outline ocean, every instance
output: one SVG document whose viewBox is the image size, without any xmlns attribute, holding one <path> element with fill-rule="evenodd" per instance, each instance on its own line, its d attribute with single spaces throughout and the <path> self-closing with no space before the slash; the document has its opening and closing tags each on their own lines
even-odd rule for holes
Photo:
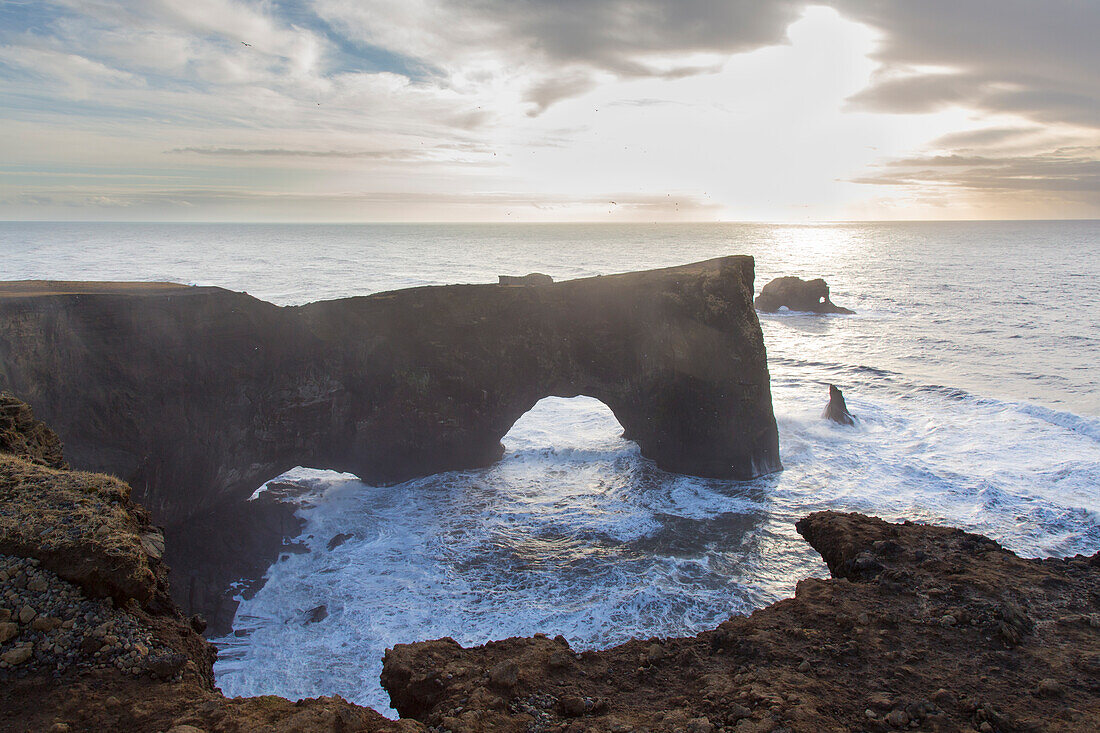
<svg viewBox="0 0 1100 733">
<path fill-rule="evenodd" d="M 293 698 L 334 693 L 394 715 L 378 682 L 383 651 L 396 643 L 450 636 L 466 646 L 513 635 L 562 634 L 578 649 L 605 647 L 630 639 L 689 635 L 792 594 L 800 578 L 828 576 L 823 562 L 794 531 L 795 520 L 817 509 L 860 511 L 889 519 L 937 522 L 979 532 L 1026 556 L 1095 553 L 1100 544 L 1100 221 L 927 223 L 623 225 L 336 225 L 0 223 L 0 279 L 166 280 L 241 290 L 282 305 L 423 285 L 496 281 L 496 275 L 543 272 L 562 279 L 674 265 L 730 254 L 755 256 L 758 288 L 780 274 L 826 278 L 836 303 L 856 310 L 854 316 L 761 315 L 785 471 L 745 483 L 666 474 L 641 457 L 606 407 L 592 398 L 544 399 L 511 428 L 502 462 L 484 470 L 445 473 L 391 486 L 367 486 L 350 475 L 300 468 L 290 473 L 311 487 L 300 508 L 308 554 L 286 554 L 270 568 L 264 589 L 240 605 L 232 634 L 218 641 L 217 682 L 228 695 L 278 694 Z M 842 388 L 858 425 L 844 428 L 821 420 L 830 382 Z M 323 605 L 328 617 L 308 624 L 310 609 Z M 342 532 L 352 537 L 329 551 L 329 539 Z"/>
</svg>

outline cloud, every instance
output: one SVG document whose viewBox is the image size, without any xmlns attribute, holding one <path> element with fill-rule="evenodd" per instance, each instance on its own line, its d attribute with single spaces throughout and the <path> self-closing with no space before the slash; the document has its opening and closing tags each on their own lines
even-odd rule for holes
<svg viewBox="0 0 1100 733">
<path fill-rule="evenodd" d="M 790 43 L 787 29 L 811 7 L 809 0 L 194 0 L 40 0 L 20 4 L 0 1 L 0 133 L 9 140 L 33 138 L 37 144 L 0 144 L 21 170 L 114 165 L 125 175 L 175 176 L 265 189 L 328 186 L 388 185 L 413 206 L 428 205 L 419 197 L 439 180 L 457 190 L 557 188 L 540 175 L 573 175 L 584 185 L 610 189 L 622 184 L 575 167 L 595 164 L 616 134 L 608 119 L 618 112 L 616 148 L 625 152 L 606 170 L 650 173 L 651 163 L 634 160 L 632 151 L 645 148 L 647 125 L 622 125 L 624 115 L 664 120 L 665 130 L 693 130 L 699 104 L 713 104 L 736 118 L 750 108 L 784 113 L 789 96 L 811 96 L 851 69 L 821 65 L 820 85 L 803 77 L 734 101 L 719 83 L 742 83 L 779 51 L 746 58 L 742 78 L 730 57 Z M 952 108 L 975 129 L 943 134 L 923 146 L 894 147 L 895 158 L 843 180 L 923 191 L 1031 191 L 1087 198 L 1095 193 L 1094 161 L 1100 158 L 1100 46 L 1093 37 L 1100 26 L 1100 2 L 1011 0 L 820 0 L 878 34 L 870 83 L 849 98 L 850 110 L 916 115 Z M 661 159 L 662 175 L 707 178 L 706 170 L 687 170 L 697 139 L 682 134 L 681 147 Z M 584 200 L 530 194 L 540 207 L 603 207 L 600 196 Z M 662 202 L 619 192 L 617 210 L 660 210 Z M 841 40 L 818 39 L 824 58 L 841 58 Z M 577 163 L 542 163 L 541 151 L 553 147 L 554 158 Z M 514 177 L 506 180 L 498 170 L 510 154 Z M 466 203 L 475 207 L 498 199 L 479 194 Z M 598 120 L 593 106 L 567 102 L 600 98 Z M 102 195 L 122 201 L 109 182 Z M 723 74 L 710 88 L 705 74 Z M 229 201 L 224 197 L 178 201 Z"/>
<path fill-rule="evenodd" d="M 537 115 L 557 101 L 589 91 L 600 74 L 624 78 L 652 77 L 670 79 L 715 72 L 729 55 L 785 42 L 787 29 L 807 4 L 802 0 L 779 0 L 762 4 L 753 0 L 506 0 L 317 0 L 313 8 L 346 36 L 421 60 L 447 75 L 453 88 L 461 89 L 470 84 L 503 87 L 533 105 L 528 113 Z"/>
<path fill-rule="evenodd" d="M 869 3 L 862 0 L 832 0 L 832 4 L 847 16 L 878 29 L 883 35 L 876 58 L 883 64 L 871 86 L 853 97 L 853 104 L 862 108 L 904 113 L 928 111 L 956 104 L 993 113 L 1010 113 L 1043 123 L 1068 123 L 1100 128 L 1100 45 L 1095 37 L 1100 24 L 1100 3 L 1077 0 L 1049 0 L 1039 3 L 1028 0 L 926 0 L 917 3 L 897 0 Z"/>
<path fill-rule="evenodd" d="M 1001 156 L 997 157 L 949 155 L 900 159 L 881 166 L 878 172 L 859 178 L 854 182 L 915 188 L 944 187 L 988 192 L 1001 190 L 1006 191 L 1045 193 L 1058 192 L 1076 194 L 1100 204 L 1100 146 L 1025 156 Z"/>
<path fill-rule="evenodd" d="M 193 154 L 211 156 L 250 157 L 307 157 L 330 158 L 363 158 L 383 160 L 410 160 L 423 159 L 426 155 L 425 151 L 407 150 L 364 150 L 356 151 L 334 150 L 302 150 L 275 148 L 258 149 L 211 147 L 182 147 L 165 151 L 170 154 Z"/>
<path fill-rule="evenodd" d="M 962 131 L 945 135 L 932 142 L 932 147 L 950 149 L 969 149 L 976 146 L 980 147 L 998 144 L 1021 142 L 1042 132 L 1042 128 L 1033 126 L 1029 127 L 999 127 Z"/>
</svg>

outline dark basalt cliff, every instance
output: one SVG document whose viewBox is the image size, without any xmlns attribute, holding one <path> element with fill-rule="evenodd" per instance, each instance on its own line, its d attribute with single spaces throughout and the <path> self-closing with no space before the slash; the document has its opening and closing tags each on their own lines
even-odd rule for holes
<svg viewBox="0 0 1100 733">
<path fill-rule="evenodd" d="M 24 282 L 0 283 L 0 386 L 27 400 L 60 435 L 73 468 L 112 473 L 126 480 L 157 520 L 171 526 L 227 501 L 243 499 L 262 483 L 297 465 L 349 471 L 371 482 L 392 482 L 439 471 L 484 466 L 502 456 L 500 441 L 515 421 L 542 397 L 589 395 L 606 403 L 644 454 L 669 471 L 744 479 L 780 469 L 778 442 L 762 335 L 752 303 L 754 269 L 751 257 L 727 257 L 675 268 L 520 287 L 489 285 L 429 287 L 280 308 L 244 294 L 213 288 L 160 284 Z"/>
</svg>

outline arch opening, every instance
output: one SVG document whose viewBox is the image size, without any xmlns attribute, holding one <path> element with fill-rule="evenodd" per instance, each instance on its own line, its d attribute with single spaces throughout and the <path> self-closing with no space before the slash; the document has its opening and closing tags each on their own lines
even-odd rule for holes
<svg viewBox="0 0 1100 733">
<path fill-rule="evenodd" d="M 635 442 L 626 439 L 626 431 L 610 407 L 599 399 L 584 395 L 573 397 L 545 397 L 520 416 L 501 439 L 505 456 L 526 451 L 557 450 L 620 451 Z"/>
</svg>

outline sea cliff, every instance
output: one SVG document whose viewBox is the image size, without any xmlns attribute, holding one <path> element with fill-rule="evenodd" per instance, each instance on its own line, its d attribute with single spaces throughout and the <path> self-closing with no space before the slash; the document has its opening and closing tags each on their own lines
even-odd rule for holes
<svg viewBox="0 0 1100 733">
<path fill-rule="evenodd" d="M 262 483 L 298 465 L 352 472 L 368 482 L 394 482 L 441 471 L 486 466 L 501 457 L 501 438 L 541 397 L 589 395 L 605 402 L 643 453 L 667 471 L 742 479 L 781 469 L 763 337 L 752 302 L 754 263 L 751 257 L 732 256 L 673 268 L 554 283 L 428 287 L 281 308 L 239 292 L 161 283 L 0 282 L 0 386 L 29 402 L 63 439 L 73 468 L 111 473 L 125 480 L 158 522 L 172 527 L 248 496 Z"/>
</svg>

